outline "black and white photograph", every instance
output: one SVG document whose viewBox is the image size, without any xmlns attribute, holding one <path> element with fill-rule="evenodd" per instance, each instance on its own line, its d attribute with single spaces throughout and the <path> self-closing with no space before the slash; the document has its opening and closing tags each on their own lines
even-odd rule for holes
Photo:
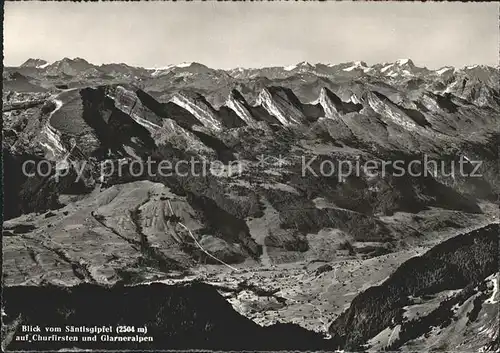
<svg viewBox="0 0 500 353">
<path fill-rule="evenodd" d="M 8 1 L 3 4 L 2 163 L 2 351 L 160 351 L 454 352 L 499 352 L 500 127 L 499 4 L 495 2 L 315 1 L 136 1 L 130 2 Z"/>
</svg>

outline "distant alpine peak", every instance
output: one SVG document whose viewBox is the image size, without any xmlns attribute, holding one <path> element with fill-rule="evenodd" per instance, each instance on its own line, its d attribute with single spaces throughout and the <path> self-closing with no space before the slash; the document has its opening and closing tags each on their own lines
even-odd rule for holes
<svg viewBox="0 0 500 353">
<path fill-rule="evenodd" d="M 195 62 L 183 62 L 176 64 L 172 64 L 164 66 L 157 66 L 149 68 L 151 70 L 166 70 L 174 68 L 187 68 L 193 66 L 206 67 L 205 65 Z"/>
<path fill-rule="evenodd" d="M 49 63 L 45 60 L 37 58 L 30 58 L 21 65 L 21 67 L 39 68 L 43 68 L 49 65 Z"/>
<path fill-rule="evenodd" d="M 83 63 L 90 64 L 89 62 L 82 58 L 78 57 L 71 58 L 67 57 L 65 57 L 60 61 L 63 62 L 79 62 Z"/>
<path fill-rule="evenodd" d="M 367 62 L 361 61 L 356 61 L 352 63 L 357 66 L 367 67 L 369 66 L 365 63 Z"/>
<path fill-rule="evenodd" d="M 297 64 L 284 67 L 284 70 L 287 71 L 291 71 L 296 69 L 307 68 L 312 68 L 315 66 L 310 63 L 306 61 L 302 61 L 298 63 Z"/>
<path fill-rule="evenodd" d="M 415 66 L 412 60 L 407 58 L 403 58 L 405 59 L 398 59 L 396 62 L 397 65 L 401 66 L 406 65 L 411 66 Z"/>
</svg>

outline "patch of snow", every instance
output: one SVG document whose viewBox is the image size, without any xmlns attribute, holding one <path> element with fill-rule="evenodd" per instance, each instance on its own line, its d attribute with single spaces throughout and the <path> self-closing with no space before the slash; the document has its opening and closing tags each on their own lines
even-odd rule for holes
<svg viewBox="0 0 500 353">
<path fill-rule="evenodd" d="M 404 65 L 409 63 L 409 59 L 400 59 L 395 62 L 399 65 Z"/>
<path fill-rule="evenodd" d="M 43 69 L 49 66 L 50 65 L 51 65 L 50 63 L 46 62 L 47 63 L 38 66 L 35 68 L 42 69 Z"/>
<path fill-rule="evenodd" d="M 285 67 L 284 68 L 285 71 L 289 71 L 293 70 L 298 66 L 296 65 L 293 65 Z"/>
<path fill-rule="evenodd" d="M 394 64 L 390 64 L 384 67 L 379 71 L 384 72 L 385 72 L 391 68 L 391 66 L 392 68 Z"/>
<path fill-rule="evenodd" d="M 194 63 L 192 62 L 185 62 L 175 65 L 176 67 L 183 68 L 191 66 Z"/>
<path fill-rule="evenodd" d="M 440 69 L 435 72 L 439 75 L 441 75 L 453 69 L 449 67 L 444 67 Z"/>
</svg>

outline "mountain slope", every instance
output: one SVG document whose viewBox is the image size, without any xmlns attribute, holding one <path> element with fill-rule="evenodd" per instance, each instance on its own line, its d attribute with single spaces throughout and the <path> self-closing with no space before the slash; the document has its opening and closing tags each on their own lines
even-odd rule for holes
<svg viewBox="0 0 500 353">
<path fill-rule="evenodd" d="M 380 286 L 370 288 L 356 297 L 349 308 L 330 326 L 330 332 L 341 348 L 348 349 L 356 349 L 387 327 L 393 329 L 397 327 L 398 335 L 387 342 L 388 349 L 397 349 L 409 341 L 431 330 L 431 328 L 450 324 L 446 315 L 453 317 L 453 311 L 447 312 L 457 303 L 464 303 L 467 298 L 474 300 L 474 293 L 484 297 L 475 287 L 482 288 L 485 284 L 481 282 L 498 270 L 498 246 L 500 227 L 496 223 L 467 234 L 460 235 L 438 245 L 423 255 L 409 260 L 402 265 Z M 417 304 L 420 297 L 425 298 L 442 292 L 453 290 L 461 290 L 449 299 L 443 301 L 437 309 L 420 318 L 411 317 L 411 319 L 405 317 L 403 308 Z M 458 348 L 459 342 L 447 341 L 448 349 Z M 474 321 L 478 316 L 469 316 L 469 321 Z M 486 342 L 493 341 L 491 337 L 485 336 Z"/>
</svg>

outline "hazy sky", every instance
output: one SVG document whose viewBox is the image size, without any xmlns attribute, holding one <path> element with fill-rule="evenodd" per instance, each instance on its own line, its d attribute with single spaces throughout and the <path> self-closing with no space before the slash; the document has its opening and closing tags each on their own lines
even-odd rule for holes
<svg viewBox="0 0 500 353">
<path fill-rule="evenodd" d="M 294 64 L 301 61 L 332 63 L 363 60 L 370 64 L 393 61 L 402 58 L 411 58 L 417 65 L 437 68 L 446 65 L 462 66 L 473 64 L 497 65 L 499 52 L 498 3 L 445 3 L 303 2 L 228 2 L 224 3 L 138 2 L 81 3 L 73 2 L 26 2 L 6 2 L 4 17 L 4 65 L 18 65 L 31 57 L 54 61 L 66 57 L 82 57 L 95 64 L 114 62 L 124 62 L 135 66 L 153 67 L 194 60 L 214 68 L 251 67 Z"/>
</svg>

